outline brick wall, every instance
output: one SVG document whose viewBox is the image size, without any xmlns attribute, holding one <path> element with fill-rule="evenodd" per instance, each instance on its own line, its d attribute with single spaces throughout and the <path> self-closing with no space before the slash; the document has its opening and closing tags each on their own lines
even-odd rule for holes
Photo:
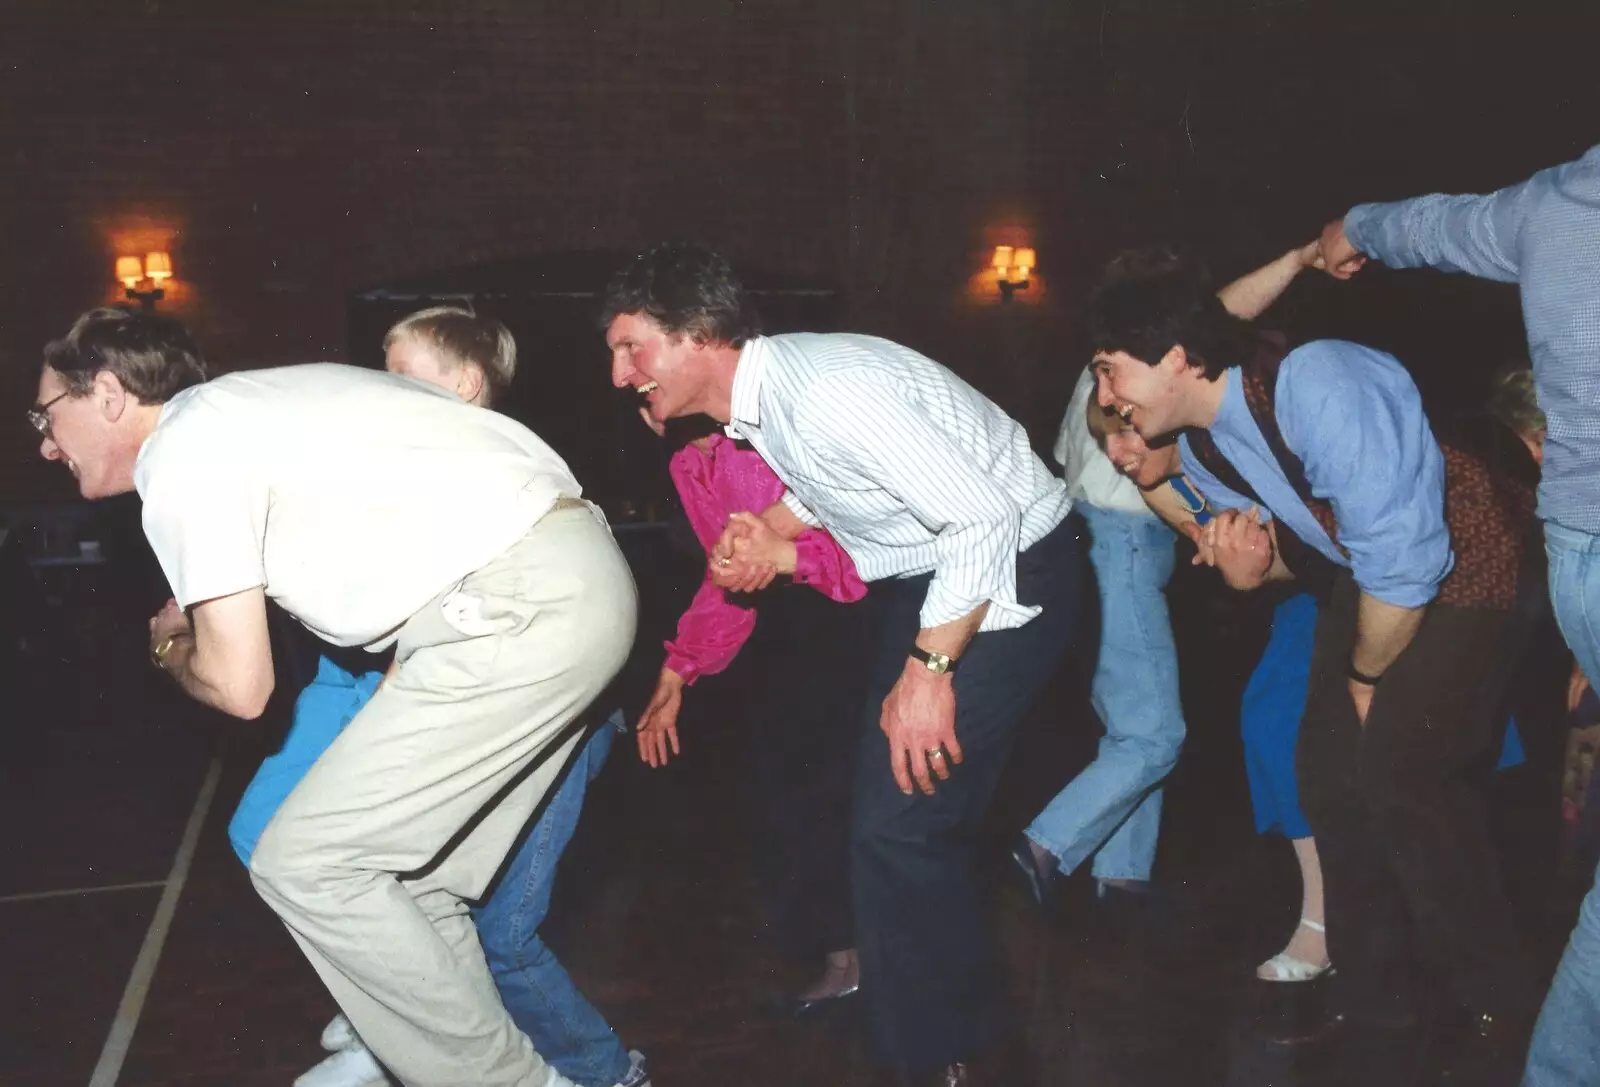
<svg viewBox="0 0 1600 1087">
<path fill-rule="evenodd" d="M 531 252 L 636 247 L 663 236 L 699 236 L 746 264 L 814 275 L 841 284 L 854 326 L 898 337 L 948 362 L 1046 433 L 1077 361 L 1073 315 L 1094 267 L 1114 245 L 1171 234 L 1196 242 L 1229 272 L 1281 249 L 1354 198 L 1505 181 L 1592 141 L 1595 91 L 1573 34 L 1538 30 L 1530 17 L 1375 20 L 1342 5 L 1061 0 L 659 3 L 254 4 L 130 0 L 117 4 L 12 2 L 0 46 L 0 212 L 6 223 L 0 283 L 3 419 L 30 400 L 37 348 L 82 309 L 113 297 L 109 272 L 118 249 L 170 248 L 179 272 L 168 302 L 225 368 L 340 356 L 345 346 L 344 297 L 352 287 L 412 272 Z M 1041 280 L 1026 303 L 1002 308 L 969 284 L 990 245 L 1023 236 L 1041 252 Z M 7 422 L 0 458 L 0 496 L 59 494 L 60 479 L 34 462 L 29 435 Z M 1514 314 L 1501 314 L 1496 335 L 1515 344 Z"/>
</svg>

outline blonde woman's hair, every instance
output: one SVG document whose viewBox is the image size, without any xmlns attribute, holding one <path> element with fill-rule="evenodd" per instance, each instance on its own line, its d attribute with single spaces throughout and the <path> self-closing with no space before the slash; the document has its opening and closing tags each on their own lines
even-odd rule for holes
<svg viewBox="0 0 1600 1087">
<path fill-rule="evenodd" d="M 440 306 L 421 310 L 404 317 L 390 328 L 384 337 L 383 346 L 385 351 L 405 336 L 423 339 L 448 360 L 458 365 L 473 365 L 483 374 L 484 384 L 481 396 L 484 407 L 492 406 L 508 388 L 515 374 L 517 357 L 515 342 L 509 330 L 498 319 L 477 315 L 464 307 Z"/>
<path fill-rule="evenodd" d="M 1493 379 L 1488 404 L 1489 413 L 1520 436 L 1546 430 L 1546 416 L 1538 404 L 1532 370 L 1526 362 L 1518 362 L 1502 368 Z"/>
</svg>

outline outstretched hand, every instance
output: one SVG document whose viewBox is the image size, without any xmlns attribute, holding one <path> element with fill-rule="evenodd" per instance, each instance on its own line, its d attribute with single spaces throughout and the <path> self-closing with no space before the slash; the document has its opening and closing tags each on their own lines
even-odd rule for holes
<svg viewBox="0 0 1600 1087">
<path fill-rule="evenodd" d="M 1336 279 L 1347 280 L 1362 268 L 1367 260 L 1367 256 L 1354 247 L 1345 234 L 1342 218 L 1326 224 L 1318 241 L 1318 261 L 1314 265 Z"/>
<path fill-rule="evenodd" d="M 657 685 L 636 726 L 637 741 L 641 760 L 654 768 L 666 766 L 669 760 L 668 748 L 669 742 L 672 756 L 681 754 L 676 723 L 681 706 L 684 680 L 678 673 L 668 668 L 662 668 Z"/>
</svg>

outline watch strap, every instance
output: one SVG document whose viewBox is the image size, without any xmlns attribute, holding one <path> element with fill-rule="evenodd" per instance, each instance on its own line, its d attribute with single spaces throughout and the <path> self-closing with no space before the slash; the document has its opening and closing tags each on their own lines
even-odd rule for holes
<svg viewBox="0 0 1600 1087">
<path fill-rule="evenodd" d="M 1347 677 L 1356 682 L 1368 686 L 1377 686 L 1383 677 L 1382 673 L 1375 675 L 1366 674 L 1357 668 L 1352 657 L 1347 662 Z"/>
<path fill-rule="evenodd" d="M 953 674 L 959 663 L 957 658 L 952 658 L 945 654 L 928 651 L 914 644 L 909 651 L 909 657 L 922 663 L 928 670 L 937 674 Z"/>
</svg>

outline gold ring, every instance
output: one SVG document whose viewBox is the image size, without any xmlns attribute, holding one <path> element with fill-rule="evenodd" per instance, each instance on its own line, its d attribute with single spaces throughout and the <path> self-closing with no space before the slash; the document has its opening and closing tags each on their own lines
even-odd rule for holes
<svg viewBox="0 0 1600 1087">
<path fill-rule="evenodd" d="M 717 560 L 717 564 L 721 567 L 727 567 L 730 563 L 730 559 L 726 557 L 722 557 Z"/>
<path fill-rule="evenodd" d="M 935 748 L 933 749 L 928 749 L 927 754 L 929 758 L 944 758 L 944 751 L 940 748 Z"/>
</svg>

